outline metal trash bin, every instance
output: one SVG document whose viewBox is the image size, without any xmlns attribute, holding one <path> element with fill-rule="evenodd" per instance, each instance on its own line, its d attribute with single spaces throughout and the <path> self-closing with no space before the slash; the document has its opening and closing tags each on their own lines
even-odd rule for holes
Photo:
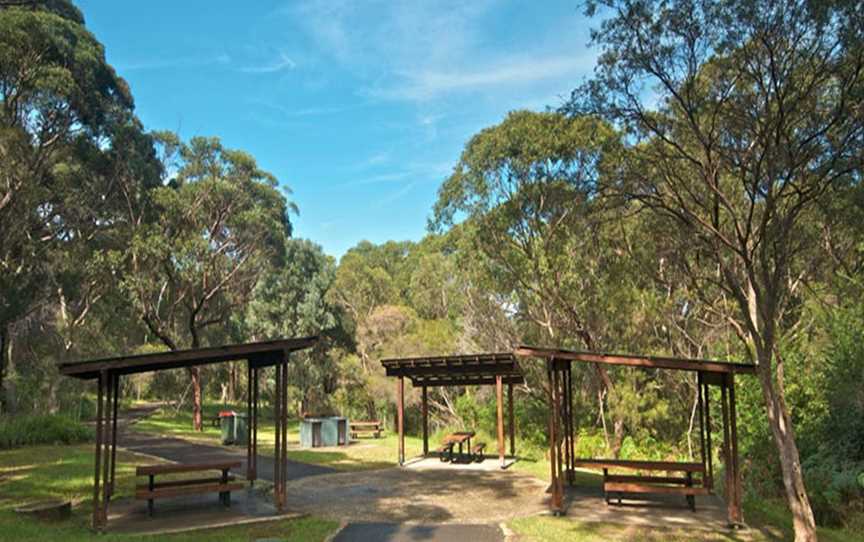
<svg viewBox="0 0 864 542">
<path fill-rule="evenodd" d="M 344 417 L 337 417 L 309 417 L 301 420 L 300 427 L 300 441 L 301 447 L 306 448 L 341 446 L 345 446 L 349 444 L 348 433 L 348 419 Z"/>
<path fill-rule="evenodd" d="M 246 445 L 248 441 L 247 437 L 248 429 L 246 415 L 233 411 L 220 411 L 219 415 L 221 430 L 221 441 L 223 445 Z"/>
</svg>

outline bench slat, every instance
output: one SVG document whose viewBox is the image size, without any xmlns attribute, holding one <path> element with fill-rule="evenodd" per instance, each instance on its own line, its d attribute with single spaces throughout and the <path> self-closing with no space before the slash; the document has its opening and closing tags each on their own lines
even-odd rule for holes
<svg viewBox="0 0 864 542">
<path fill-rule="evenodd" d="M 158 489 L 187 486 L 220 483 L 222 482 L 221 477 L 214 477 L 212 478 L 193 479 L 185 480 L 174 480 L 154 483 L 154 489 Z M 149 484 L 146 483 L 142 484 L 136 484 L 136 491 L 142 490 L 145 491 L 149 491 Z M 235 475 L 229 475 L 226 481 L 231 482 L 235 481 Z"/>
<path fill-rule="evenodd" d="M 708 495 L 708 489 L 704 487 L 671 486 L 665 485 L 630 483 L 606 482 L 604 485 L 604 491 L 609 492 L 634 493 L 671 494 L 690 495 Z"/>
<path fill-rule="evenodd" d="M 595 459 L 575 459 L 573 467 L 606 469 L 611 468 L 622 468 L 648 470 L 663 471 L 697 472 L 704 473 L 705 469 L 704 464 L 692 462 L 645 461 L 634 460 Z"/>
<path fill-rule="evenodd" d="M 608 482 L 625 483 L 644 483 L 667 484 L 673 484 L 686 485 L 689 480 L 685 477 L 674 477 L 652 476 L 624 475 L 608 475 L 603 479 Z M 700 479 L 692 479 L 691 482 L 695 485 L 701 484 Z"/>
<path fill-rule="evenodd" d="M 140 466 L 136 468 L 136 475 L 139 476 L 176 473 L 193 472 L 208 470 L 218 470 L 239 469 L 241 465 L 241 461 L 224 461 L 220 462 L 209 462 L 190 464 L 176 464 L 158 465 Z"/>
<path fill-rule="evenodd" d="M 381 425 L 381 422 L 375 421 L 370 421 L 366 422 L 349 422 L 350 427 L 377 427 Z"/>
<path fill-rule="evenodd" d="M 148 487 L 140 488 L 136 488 L 135 499 L 154 499 L 164 497 L 171 497 L 196 494 L 205 493 L 217 493 L 235 491 L 243 489 L 245 485 L 241 482 L 231 482 L 223 484 L 221 483 L 216 483 L 157 488 L 151 491 Z"/>
</svg>

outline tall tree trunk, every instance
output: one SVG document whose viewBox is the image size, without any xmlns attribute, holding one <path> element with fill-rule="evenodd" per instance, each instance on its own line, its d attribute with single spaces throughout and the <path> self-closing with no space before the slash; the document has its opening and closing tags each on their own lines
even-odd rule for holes
<svg viewBox="0 0 864 542">
<path fill-rule="evenodd" d="M 195 431 L 203 431 L 202 416 L 202 398 L 200 376 L 200 367 L 189 367 L 189 371 L 191 378 L 191 382 L 193 390 L 193 425 Z"/>
<path fill-rule="evenodd" d="M 7 365 L 8 341 L 8 327 L 5 323 L 0 326 L 0 413 L 5 412 L 5 405 L 6 397 L 4 383 L 4 378 Z"/>
<path fill-rule="evenodd" d="M 804 483 L 799 453 L 795 439 L 791 420 L 786 403 L 784 388 L 782 381 L 782 367 L 778 367 L 778 374 L 776 378 L 771 369 L 773 357 L 769 354 L 760 354 L 760 361 L 757 371 L 766 405 L 768 421 L 779 454 L 782 477 L 788 505 L 793 517 L 793 524 L 796 542 L 813 542 L 817 541 L 815 520 Z"/>
<path fill-rule="evenodd" d="M 229 375 L 227 395 L 227 399 L 230 403 L 234 403 L 236 399 L 237 373 L 236 362 L 229 362 Z"/>
</svg>

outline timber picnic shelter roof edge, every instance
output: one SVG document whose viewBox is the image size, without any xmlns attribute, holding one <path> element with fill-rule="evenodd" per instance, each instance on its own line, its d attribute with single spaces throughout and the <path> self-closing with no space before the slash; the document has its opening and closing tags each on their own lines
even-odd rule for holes
<svg viewBox="0 0 864 542">
<path fill-rule="evenodd" d="M 513 354 L 519 357 L 531 357 L 549 359 L 557 361 L 594 363 L 663 369 L 712 373 L 755 374 L 756 365 L 750 364 L 724 361 L 627 354 L 588 352 L 521 345 L 514 349 Z"/>
<path fill-rule="evenodd" d="M 516 358 L 512 352 L 504 353 L 484 353 L 468 355 L 430 356 L 380 360 L 387 377 L 408 377 L 415 387 L 493 385 L 500 375 L 503 384 L 523 384 L 525 380 Z"/>
<path fill-rule="evenodd" d="M 187 367 L 247 359 L 254 367 L 263 367 L 278 364 L 285 353 L 306 349 L 315 345 L 320 338 L 316 336 L 295 338 L 287 338 L 265 341 L 181 350 L 116 356 L 64 363 L 59 366 L 59 371 L 63 375 L 81 379 L 96 379 L 102 370 L 120 374 L 130 374 Z"/>
</svg>

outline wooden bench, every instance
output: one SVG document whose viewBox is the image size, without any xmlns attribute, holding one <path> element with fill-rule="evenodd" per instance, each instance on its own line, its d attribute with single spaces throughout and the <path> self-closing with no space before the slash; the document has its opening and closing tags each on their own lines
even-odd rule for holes
<svg viewBox="0 0 864 542">
<path fill-rule="evenodd" d="M 700 463 L 652 461 L 609 460 L 601 459 L 576 459 L 573 467 L 602 469 L 604 494 L 607 504 L 611 504 L 611 494 L 616 494 L 619 505 L 623 494 L 673 494 L 684 495 L 691 510 L 695 511 L 695 495 L 709 495 L 709 490 L 705 485 L 705 466 Z M 609 469 L 624 469 L 666 473 L 666 475 L 632 475 L 610 474 Z M 680 476 L 669 476 L 668 473 L 684 473 Z M 699 478 L 694 478 L 694 474 L 699 474 Z"/>
<path fill-rule="evenodd" d="M 191 464 L 177 464 L 142 466 L 137 467 L 136 476 L 149 476 L 148 484 L 140 484 L 136 486 L 135 499 L 148 501 L 148 514 L 152 517 L 154 508 L 154 500 L 158 498 L 208 493 L 219 493 L 219 500 L 225 507 L 230 506 L 230 491 L 243 489 L 243 483 L 233 481 L 235 477 L 228 472 L 233 468 L 240 468 L 241 464 L 240 461 L 214 462 Z M 214 471 L 221 471 L 221 475 L 216 477 L 156 482 L 155 477 L 159 475 Z"/>
<path fill-rule="evenodd" d="M 362 436 L 370 436 L 373 438 L 378 438 L 381 436 L 382 428 L 382 423 L 379 421 L 357 421 L 349 423 L 350 427 L 351 438 L 359 438 Z"/>
<path fill-rule="evenodd" d="M 483 453 L 487 444 L 483 442 L 477 442 L 471 449 L 471 453 L 477 463 L 484 461 L 484 455 Z"/>
<path fill-rule="evenodd" d="M 456 442 L 445 442 L 436 450 L 439 455 L 441 461 L 444 462 L 451 461 L 453 458 L 453 449 Z"/>
</svg>

